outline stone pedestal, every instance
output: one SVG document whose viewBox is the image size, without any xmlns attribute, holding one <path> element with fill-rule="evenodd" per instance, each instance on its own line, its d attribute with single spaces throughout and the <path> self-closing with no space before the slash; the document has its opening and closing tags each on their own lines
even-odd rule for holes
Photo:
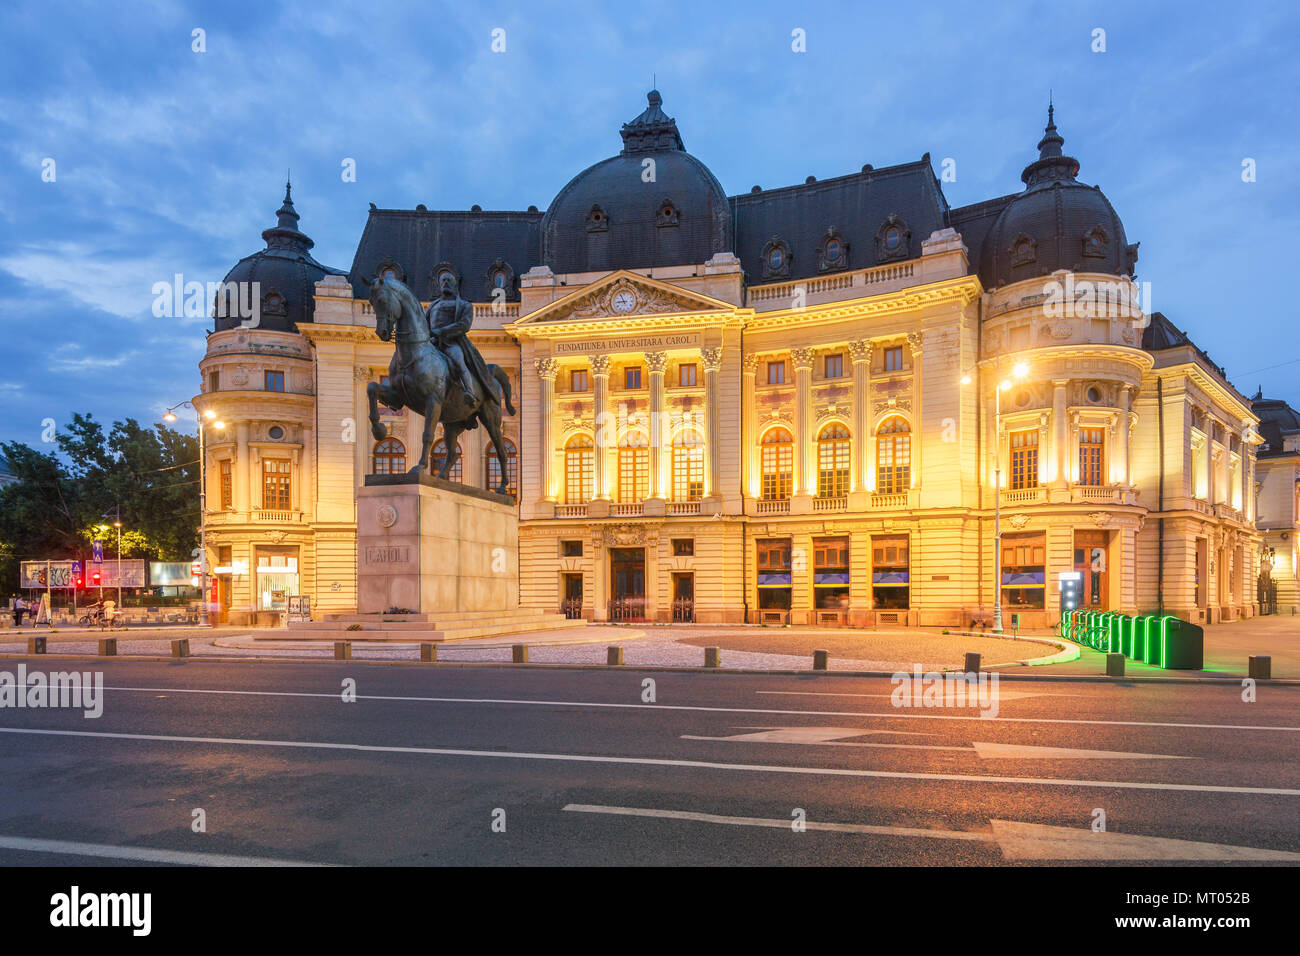
<svg viewBox="0 0 1300 956">
<path fill-rule="evenodd" d="M 357 496 L 357 611 L 361 614 L 380 614 L 395 608 L 426 615 L 453 615 L 471 612 L 496 612 L 509 616 L 518 609 L 518 524 L 514 501 L 509 497 L 424 475 L 417 480 L 405 475 L 371 476 Z"/>
</svg>

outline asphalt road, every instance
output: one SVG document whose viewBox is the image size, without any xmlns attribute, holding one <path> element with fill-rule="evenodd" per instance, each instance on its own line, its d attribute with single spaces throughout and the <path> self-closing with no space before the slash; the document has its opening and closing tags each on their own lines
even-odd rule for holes
<svg viewBox="0 0 1300 956">
<path fill-rule="evenodd" d="M 0 708 L 0 863 L 37 865 L 279 861 L 344 864 L 988 865 L 1123 861 L 1263 862 L 1300 863 L 1300 687 L 1263 686 L 1255 703 L 1244 703 L 1238 686 L 1173 684 L 1164 686 L 1001 680 L 997 717 L 980 719 L 971 708 L 894 708 L 888 679 L 527 669 L 388 666 L 363 663 L 224 663 L 57 662 L 28 660 L 29 670 L 102 670 L 105 687 L 103 716 L 89 720 L 78 710 Z M 207 832 L 192 831 L 195 809 L 202 809 Z M 356 701 L 342 700 L 344 682 L 355 681 Z M 653 678 L 655 702 L 643 701 L 645 679 Z M 1092 831 L 1103 811 L 1106 832 Z"/>
</svg>

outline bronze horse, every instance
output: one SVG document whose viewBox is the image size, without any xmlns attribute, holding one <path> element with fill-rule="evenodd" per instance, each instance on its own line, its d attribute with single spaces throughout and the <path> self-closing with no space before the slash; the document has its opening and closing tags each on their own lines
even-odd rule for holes
<svg viewBox="0 0 1300 956">
<path fill-rule="evenodd" d="M 469 385 L 473 401 L 468 404 L 447 357 L 434 345 L 421 303 L 405 284 L 394 278 L 380 276 L 370 281 L 369 296 L 376 318 L 376 334 L 386 342 L 395 337 L 396 349 L 389 366 L 388 385 L 372 382 L 367 387 L 370 420 L 376 441 L 388 437 L 388 427 L 379 421 L 377 401 L 396 411 L 404 407 L 425 417 L 420 460 L 408 473 L 416 476 L 428 467 L 436 423 L 442 422 L 447 454 L 437 477 L 445 479 L 456 462 L 458 437 L 476 417 L 486 428 L 500 464 L 501 481 L 497 493 L 508 494 L 508 464 L 502 432 L 502 409 L 472 376 Z M 508 379 L 502 368 L 489 363 L 488 371 L 501 387 L 507 412 L 515 416 Z"/>
</svg>

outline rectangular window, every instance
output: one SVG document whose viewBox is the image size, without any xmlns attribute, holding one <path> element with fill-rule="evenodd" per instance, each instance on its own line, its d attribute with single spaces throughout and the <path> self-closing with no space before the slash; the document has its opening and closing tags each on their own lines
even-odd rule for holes
<svg viewBox="0 0 1300 956">
<path fill-rule="evenodd" d="M 219 465 L 220 505 L 221 510 L 232 510 L 232 460 L 222 460 Z"/>
<path fill-rule="evenodd" d="M 756 541 L 758 605 L 760 609 L 789 609 L 791 605 L 792 584 L 791 565 L 792 550 L 790 538 L 780 539 L 761 539 Z"/>
<path fill-rule="evenodd" d="M 634 367 L 628 367 L 624 369 L 624 389 L 640 389 L 642 386 L 641 368 L 638 366 Z"/>
<path fill-rule="evenodd" d="M 767 384 L 782 384 L 786 381 L 785 376 L 786 363 L 783 361 L 769 361 L 767 364 Z"/>
<path fill-rule="evenodd" d="M 573 370 L 570 374 L 570 391 L 575 392 L 584 392 L 588 390 L 588 374 L 587 370 Z"/>
<path fill-rule="evenodd" d="M 761 494 L 763 500 L 771 501 L 786 500 L 791 497 L 792 487 L 793 443 L 789 441 L 767 442 L 761 446 Z"/>
<path fill-rule="evenodd" d="M 1010 468 L 1010 489 L 1015 490 L 1034 488 L 1039 485 L 1038 464 L 1038 429 L 1013 432 L 1010 436 L 1011 453 Z"/>
<path fill-rule="evenodd" d="M 1002 540 L 1002 601 L 1005 606 L 1030 609 L 1043 609 L 1045 597 L 1045 534 L 1038 533 L 1022 535 L 1003 535 Z"/>
<path fill-rule="evenodd" d="M 583 553 L 583 543 L 581 539 L 576 539 L 572 540 L 563 540 L 560 542 L 561 546 L 561 555 L 564 557 L 582 557 Z"/>
<path fill-rule="evenodd" d="M 838 378 L 843 377 L 843 354 L 836 354 L 826 355 L 824 372 L 827 379 Z"/>
<path fill-rule="evenodd" d="M 673 470 L 673 501 L 699 501 L 703 496 L 704 485 L 703 452 L 704 447 L 702 441 L 674 446 L 672 460 Z"/>
<path fill-rule="evenodd" d="M 672 552 L 674 557 L 689 557 L 694 555 L 694 539 L 690 538 L 674 538 L 672 541 Z"/>
<path fill-rule="evenodd" d="M 284 371 L 279 371 L 267 370 L 265 373 L 265 390 L 275 392 L 284 392 Z"/>
<path fill-rule="evenodd" d="M 286 459 L 263 459 L 263 495 L 262 506 L 263 510 L 287 511 L 291 509 L 292 474 L 290 461 Z"/>
<path fill-rule="evenodd" d="M 694 363 L 679 365 L 679 386 L 686 387 L 694 387 L 697 383 L 697 365 Z"/>
<path fill-rule="evenodd" d="M 209 392 L 215 392 L 219 390 L 220 377 L 218 371 L 213 371 L 209 373 Z"/>
<path fill-rule="evenodd" d="M 883 349 L 884 367 L 884 371 L 901 371 L 903 368 L 903 348 L 900 346 Z"/>
<path fill-rule="evenodd" d="M 648 479 L 649 447 L 620 447 L 618 454 L 618 501 L 627 503 L 644 501 L 649 495 Z"/>
<path fill-rule="evenodd" d="M 873 606 L 878 609 L 907 609 L 910 605 L 909 539 L 907 535 L 872 535 L 872 584 Z"/>
<path fill-rule="evenodd" d="M 1079 435 L 1079 456 L 1078 481 L 1079 485 L 1098 486 L 1103 485 L 1104 445 L 1104 434 L 1102 428 L 1081 428 Z"/>
<path fill-rule="evenodd" d="M 814 562 L 814 594 L 816 607 L 827 609 L 847 609 L 849 601 L 849 539 L 845 537 L 813 538 Z"/>
</svg>

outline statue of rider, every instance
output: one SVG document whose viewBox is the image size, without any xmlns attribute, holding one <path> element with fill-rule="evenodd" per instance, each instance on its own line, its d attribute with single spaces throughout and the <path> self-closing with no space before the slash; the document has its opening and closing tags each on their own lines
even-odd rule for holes
<svg viewBox="0 0 1300 956">
<path fill-rule="evenodd" d="M 502 405 L 503 399 L 497 382 L 489 373 L 481 355 L 470 340 L 468 334 L 473 322 L 473 305 L 458 295 L 455 277 L 449 272 L 444 272 L 439 279 L 440 296 L 429 305 L 426 315 L 434 342 L 449 358 L 463 392 L 466 404 L 472 405 L 474 400 L 470 383 L 473 374 L 487 398 Z M 467 427 L 477 427 L 477 422 L 471 419 Z"/>
</svg>

